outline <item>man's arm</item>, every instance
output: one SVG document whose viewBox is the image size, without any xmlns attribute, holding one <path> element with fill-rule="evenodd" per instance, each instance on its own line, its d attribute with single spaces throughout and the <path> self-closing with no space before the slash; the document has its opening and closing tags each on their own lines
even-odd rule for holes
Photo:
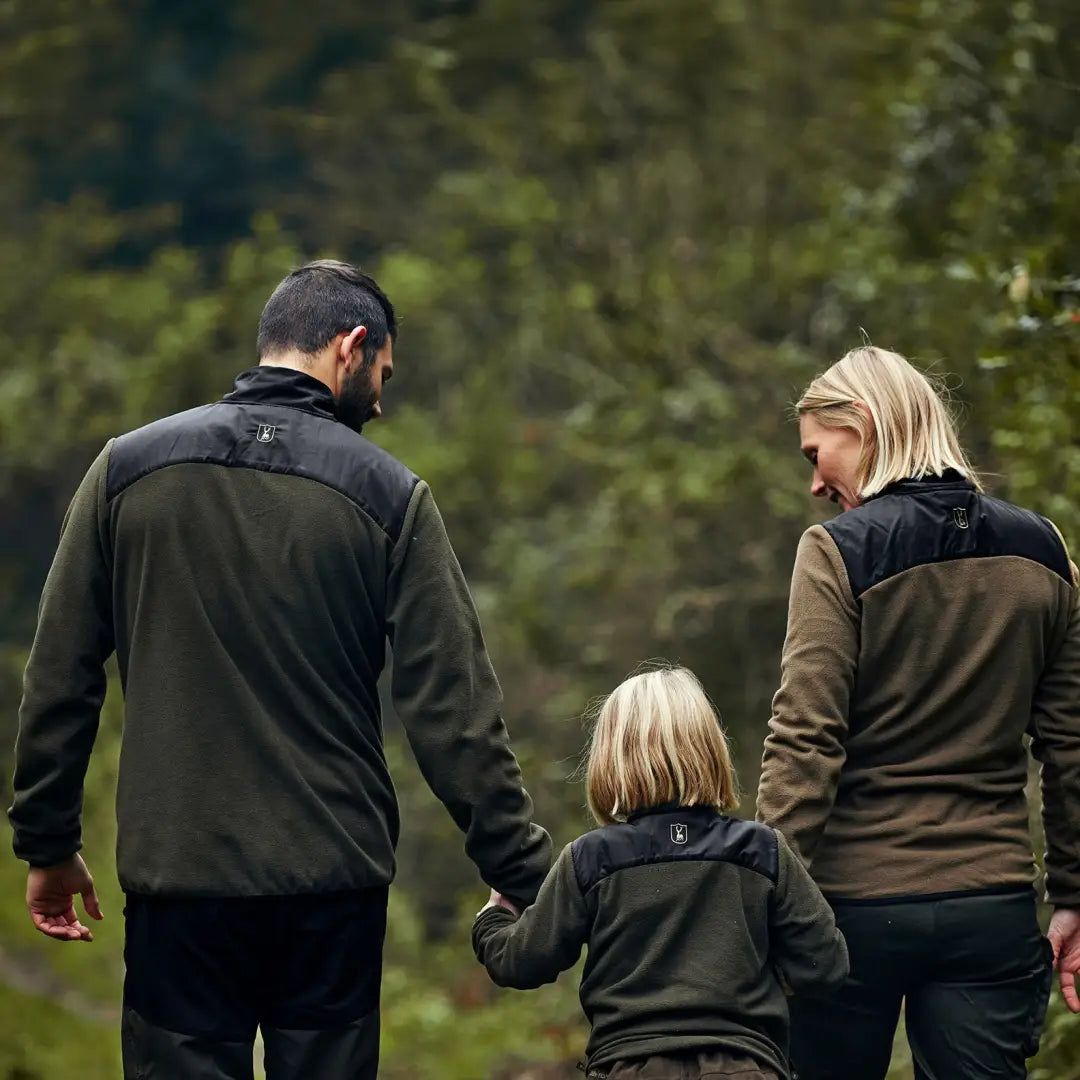
<svg viewBox="0 0 1080 1080">
<path fill-rule="evenodd" d="M 14 799 L 8 815 L 14 830 L 14 853 L 31 864 L 27 900 L 37 928 L 56 937 L 89 936 L 72 932 L 71 892 L 82 892 L 90 913 L 100 917 L 90 878 L 80 857 L 83 785 L 106 691 L 105 662 L 113 650 L 111 549 L 108 541 L 104 491 L 110 443 L 92 464 L 72 500 L 63 523 L 58 548 L 41 597 L 36 634 L 25 674 L 15 755 Z"/>
<path fill-rule="evenodd" d="M 809 866 L 834 802 L 840 774 L 844 761 L 849 708 L 856 672 L 860 618 L 840 552 L 824 528 L 815 525 L 802 536 L 792 576 L 787 633 L 782 656 L 781 686 L 774 696 L 770 732 L 766 738 L 757 801 L 757 819 L 782 831 L 798 856 Z"/>
<path fill-rule="evenodd" d="M 1067 1004 L 1073 1012 L 1080 1012 L 1080 1002 L 1074 980 L 1080 969 L 1080 588 L 1076 564 L 1071 564 L 1073 580 L 1067 626 L 1061 644 L 1042 675 L 1034 698 L 1031 729 L 1033 755 L 1041 764 L 1042 808 L 1046 848 L 1045 857 L 1047 901 L 1056 908 L 1048 931 Z"/>
<path fill-rule="evenodd" d="M 392 697 L 424 777 L 465 835 L 465 849 L 487 883 L 521 907 L 533 902 L 550 865 L 551 843 L 547 833 L 532 822 L 532 802 L 522 785 L 520 769 L 511 749 L 501 710 L 503 696 L 487 655 L 475 607 L 430 490 L 422 481 L 414 491 L 398 541 L 392 553 L 389 579 L 387 629 L 393 652 Z"/>
</svg>

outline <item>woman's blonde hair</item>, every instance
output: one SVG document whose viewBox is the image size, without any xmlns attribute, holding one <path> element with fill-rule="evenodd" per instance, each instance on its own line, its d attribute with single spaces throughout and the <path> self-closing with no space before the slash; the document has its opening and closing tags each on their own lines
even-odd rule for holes
<svg viewBox="0 0 1080 1080">
<path fill-rule="evenodd" d="M 861 498 L 870 498 L 895 481 L 943 474 L 947 468 L 956 470 L 982 490 L 980 480 L 960 445 L 954 420 L 943 398 L 944 388 L 939 388 L 899 354 L 869 345 L 854 349 L 812 381 L 795 407 L 800 415 L 810 414 L 825 427 L 854 429 L 862 438 L 862 451 L 855 482 Z"/>
<path fill-rule="evenodd" d="M 727 742 L 714 708 L 697 678 L 687 668 L 673 667 L 644 671 L 627 679 L 605 699 L 599 709 L 588 750 L 586 769 L 587 804 L 600 825 L 624 821 L 631 812 L 665 804 L 713 806 L 724 812 L 737 804 L 736 782 Z"/>
</svg>

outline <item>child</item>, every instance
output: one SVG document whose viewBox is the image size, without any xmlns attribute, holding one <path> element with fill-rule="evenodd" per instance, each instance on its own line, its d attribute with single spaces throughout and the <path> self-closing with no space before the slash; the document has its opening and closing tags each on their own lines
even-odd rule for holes
<svg viewBox="0 0 1080 1080">
<path fill-rule="evenodd" d="M 588 754 L 586 787 L 589 807 L 600 826 L 563 849 L 533 904 L 518 919 L 494 894 L 473 925 L 474 950 L 496 984 L 523 989 L 538 988 L 575 964 L 584 944 L 588 949 L 579 996 L 592 1028 L 587 1048 L 587 1076 L 615 1080 L 681 1080 L 732 1075 L 744 1080 L 787 1078 L 788 1009 L 778 976 L 795 992 L 837 985 L 848 973 L 847 949 L 827 903 L 783 838 L 771 828 L 723 815 L 736 803 L 735 782 L 726 740 L 710 703 L 696 677 L 684 667 L 648 671 L 626 680 L 606 699 L 599 713 Z"/>
</svg>

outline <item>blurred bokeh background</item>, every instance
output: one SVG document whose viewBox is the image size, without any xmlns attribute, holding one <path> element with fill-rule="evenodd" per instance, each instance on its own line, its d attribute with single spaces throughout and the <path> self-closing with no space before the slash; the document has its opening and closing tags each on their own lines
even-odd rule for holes
<svg viewBox="0 0 1080 1080">
<path fill-rule="evenodd" d="M 394 381 L 371 436 L 431 482 L 472 587 L 507 698 L 507 719 L 542 821 L 563 844 L 587 826 L 580 787 L 570 779 L 582 742 L 581 711 L 644 658 L 663 656 L 694 667 L 722 710 L 734 744 L 749 814 L 782 641 L 789 574 L 799 531 L 833 511 L 812 502 L 789 407 L 806 381 L 866 335 L 944 376 L 963 417 L 964 440 L 993 491 L 1049 514 L 1080 547 L 1080 5 L 1070 0 L 167 0 L 0 0 L 0 754 L 6 807 L 21 673 L 61 516 L 80 476 L 108 436 L 221 395 L 253 360 L 256 319 L 271 288 L 294 265 L 320 255 L 351 259 L 379 278 L 402 315 Z M 430 798 L 391 718 L 388 739 L 405 825 L 387 956 L 382 1076 L 389 1080 L 566 1080 L 585 1043 L 573 972 L 536 994 L 496 991 L 471 956 L 466 929 L 485 896 L 444 811 Z M 33 935 L 22 904 L 24 869 L 10 854 L 0 855 L 0 1080 L 117 1078 L 123 906 L 114 879 L 112 796 L 123 703 L 112 687 L 86 791 L 86 853 L 108 913 L 93 946 L 62 946 Z M 1045 1080 L 1080 1077 L 1080 1028 L 1056 1004 L 1032 1076 Z M 912 1075 L 901 1039 L 893 1075 Z"/>
</svg>

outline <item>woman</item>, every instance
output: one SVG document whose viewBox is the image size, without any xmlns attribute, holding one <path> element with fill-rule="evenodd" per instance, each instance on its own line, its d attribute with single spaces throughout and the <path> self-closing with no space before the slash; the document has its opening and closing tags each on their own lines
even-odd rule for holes
<svg viewBox="0 0 1080 1080">
<path fill-rule="evenodd" d="M 780 688 L 775 695 L 758 796 L 758 817 L 783 832 L 829 900 L 849 944 L 852 974 L 834 997 L 792 999 L 792 1062 L 801 1080 L 884 1078 L 902 1001 L 918 1078 L 1025 1077 L 1025 1060 L 1037 1047 L 1050 986 L 1051 948 L 1037 927 L 1032 847 L 1028 832 L 1025 733 L 1042 768 L 1048 901 L 1056 907 L 1049 934 L 1070 1007 L 1079 1010 L 1072 975 L 1080 965 L 1080 613 L 1076 572 L 1056 527 L 1038 515 L 985 495 L 957 439 L 953 420 L 928 380 L 897 353 L 866 347 L 854 350 L 813 382 L 797 405 L 803 452 L 813 466 L 812 494 L 838 502 L 843 513 L 803 534 L 794 568 Z"/>
</svg>

